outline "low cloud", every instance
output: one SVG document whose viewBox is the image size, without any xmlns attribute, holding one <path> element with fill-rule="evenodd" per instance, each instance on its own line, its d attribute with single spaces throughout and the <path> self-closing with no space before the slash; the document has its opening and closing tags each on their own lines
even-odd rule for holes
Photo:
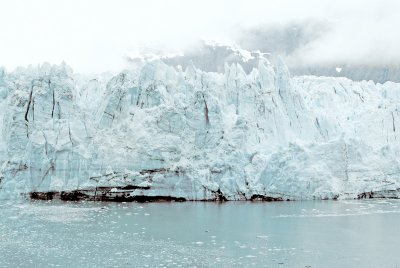
<svg viewBox="0 0 400 268">
<path fill-rule="evenodd" d="M 284 1 L 276 8 L 285 14 L 277 25 L 273 19 L 264 25 L 259 25 L 254 28 L 242 30 L 241 36 L 237 39 L 240 44 L 247 48 L 258 49 L 282 55 L 291 66 L 311 65 L 333 65 L 338 64 L 378 66 L 387 65 L 395 65 L 400 63 L 400 37 L 397 33 L 400 26 L 400 20 L 398 14 L 400 7 L 400 2 L 388 0 L 380 1 L 306 1 L 302 2 L 307 9 L 299 8 L 299 12 L 293 16 L 283 11 L 285 4 L 289 7 L 288 1 Z"/>
<path fill-rule="evenodd" d="M 400 0 L 307 0 L 303 1 L 283 0 L 204 0 L 200 1 L 160 0 L 137 1 L 123 0 L 88 0 L 83 2 L 78 0 L 65 1 L 61 0 L 4 0 L 0 12 L 0 24 L 2 28 L 0 47 L 0 65 L 4 65 L 8 68 L 46 61 L 53 63 L 59 63 L 64 60 L 76 70 L 85 72 L 115 70 L 126 67 L 125 58 L 144 47 L 155 47 L 159 50 L 177 52 L 186 50 L 202 39 L 220 41 L 224 43 L 235 42 L 249 49 L 283 54 L 291 65 L 351 63 L 358 64 L 392 64 L 400 62 L 400 37 L 397 33 L 400 26 L 398 14 L 400 7 Z"/>
</svg>

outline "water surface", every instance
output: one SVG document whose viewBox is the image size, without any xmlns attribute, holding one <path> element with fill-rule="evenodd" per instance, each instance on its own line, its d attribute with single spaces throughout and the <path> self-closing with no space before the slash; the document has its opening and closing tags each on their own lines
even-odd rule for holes
<svg viewBox="0 0 400 268">
<path fill-rule="evenodd" d="M 71 203 L 55 201 L 49 202 L 40 201 L 19 203 L 0 202 L 0 267 L 400 267 L 400 200 L 358 200 L 356 201 L 320 201 L 263 203 L 239 202 L 216 203 L 200 202 L 170 203 L 103 203 L 85 202 Z"/>
</svg>

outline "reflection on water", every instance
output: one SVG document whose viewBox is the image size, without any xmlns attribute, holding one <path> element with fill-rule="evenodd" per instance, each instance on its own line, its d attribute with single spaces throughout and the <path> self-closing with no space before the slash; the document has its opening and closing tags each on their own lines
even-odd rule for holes
<svg viewBox="0 0 400 268">
<path fill-rule="evenodd" d="M 215 203 L 190 202 L 182 203 L 101 203 L 83 202 L 75 203 L 53 202 L 0 203 L 0 267 L 252 267 L 400 267 L 399 241 L 400 237 L 400 200 L 365 200 L 363 201 L 326 201 L 261 203 L 239 202 Z"/>
</svg>

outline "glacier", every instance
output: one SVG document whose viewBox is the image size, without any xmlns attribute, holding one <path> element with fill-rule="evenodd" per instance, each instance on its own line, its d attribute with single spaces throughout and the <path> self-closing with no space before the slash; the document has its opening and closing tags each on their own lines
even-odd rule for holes
<svg viewBox="0 0 400 268">
<path fill-rule="evenodd" d="M 375 197 L 400 198 L 400 137 L 400 84 L 391 82 L 381 84 L 370 81 L 355 82 L 341 77 L 291 76 L 285 64 L 279 57 L 259 57 L 257 67 L 246 73 L 239 63 L 226 63 L 223 72 L 207 72 L 190 65 L 184 70 L 158 60 L 150 61 L 139 68 L 124 71 L 117 75 L 108 74 L 88 75 L 75 74 L 67 64 L 56 65 L 44 64 L 37 67 L 18 68 L 11 72 L 0 68 L 0 129 L 2 137 L 0 144 L 0 199 L 27 197 L 49 199 L 57 197 L 68 200 L 87 199 L 102 200 L 287 200 L 364 198 Z"/>
</svg>

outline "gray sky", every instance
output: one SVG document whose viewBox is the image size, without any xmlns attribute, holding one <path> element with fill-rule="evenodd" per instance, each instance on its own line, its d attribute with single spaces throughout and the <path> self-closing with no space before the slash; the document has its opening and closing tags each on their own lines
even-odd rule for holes
<svg viewBox="0 0 400 268">
<path fill-rule="evenodd" d="M 75 71 L 82 72 L 118 71 L 126 66 L 125 57 L 134 54 L 140 49 L 147 46 L 171 52 L 177 52 L 192 46 L 200 39 L 214 40 L 229 43 L 246 37 L 246 31 L 268 27 L 268 25 L 284 25 L 292 23 L 302 25 L 304 21 L 316 21 L 324 25 L 322 33 L 296 50 L 290 59 L 306 63 L 326 63 L 346 61 L 371 64 L 386 64 L 400 61 L 400 15 L 400 1 L 392 0 L 263 0 L 199 0 L 195 1 L 185 0 L 85 0 L 0 0 L 0 24 L 2 28 L 0 42 L 0 64 L 11 70 L 19 65 L 37 64 L 46 61 L 53 63 L 67 62 Z"/>
</svg>

